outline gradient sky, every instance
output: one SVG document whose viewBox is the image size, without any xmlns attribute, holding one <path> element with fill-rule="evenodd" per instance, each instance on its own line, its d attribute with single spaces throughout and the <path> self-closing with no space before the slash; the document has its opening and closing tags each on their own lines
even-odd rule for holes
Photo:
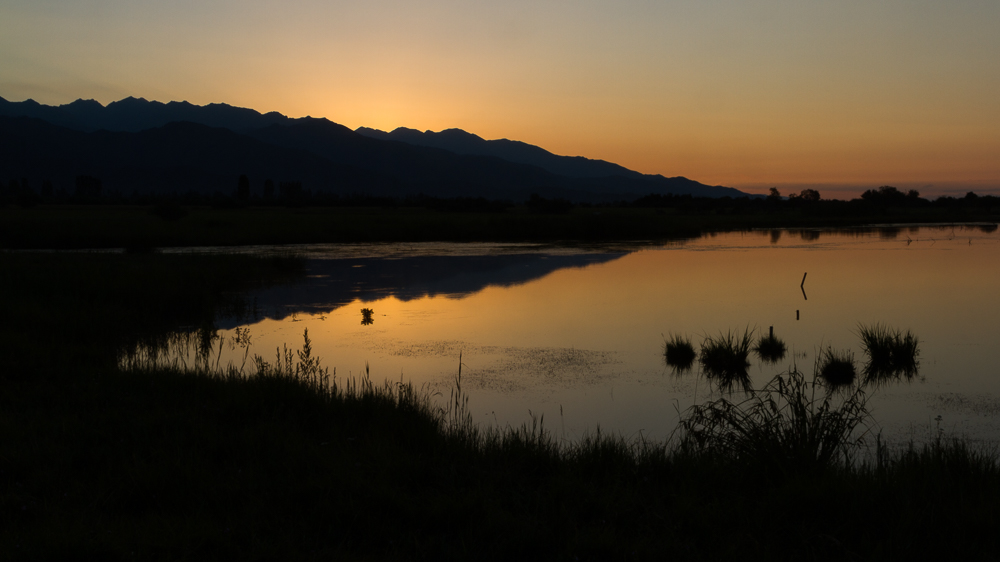
<svg viewBox="0 0 1000 562">
<path fill-rule="evenodd" d="M 53 105 L 90 97 L 105 104 L 130 95 L 160 101 L 221 102 L 294 116 L 322 116 L 350 127 L 440 129 L 458 127 L 488 138 L 509 138 L 536 144 L 556 153 L 609 160 L 637 170 L 764 192 L 772 184 L 788 191 L 817 185 L 830 192 L 890 184 L 931 194 L 972 189 L 980 193 L 1000 193 L 1000 3 L 996 0 L 621 0 L 613 1 L 305 0 L 0 0 L 0 96 L 15 102 L 28 98 Z"/>
</svg>

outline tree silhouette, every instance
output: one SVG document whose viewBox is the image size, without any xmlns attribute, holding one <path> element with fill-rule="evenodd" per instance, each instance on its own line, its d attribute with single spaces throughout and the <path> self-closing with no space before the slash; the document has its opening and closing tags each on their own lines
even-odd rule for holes
<svg viewBox="0 0 1000 562">
<path fill-rule="evenodd" d="M 809 189 L 803 189 L 799 195 L 800 199 L 804 201 L 818 201 L 821 199 L 820 194 L 817 190 Z"/>
<path fill-rule="evenodd" d="M 873 203 L 882 205 L 903 204 L 906 200 L 906 195 L 900 191 L 895 186 L 880 186 L 877 190 L 868 190 L 863 193 L 861 197 L 864 200 Z"/>
</svg>

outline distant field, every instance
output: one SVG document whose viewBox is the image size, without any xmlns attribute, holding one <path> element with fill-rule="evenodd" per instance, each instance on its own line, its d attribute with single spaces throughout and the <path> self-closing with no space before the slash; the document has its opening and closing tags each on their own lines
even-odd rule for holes
<svg viewBox="0 0 1000 562">
<path fill-rule="evenodd" d="M 598 207 L 575 207 L 560 213 L 544 213 L 520 205 L 494 212 L 443 211 L 419 207 L 280 207 L 215 208 L 204 206 L 163 208 L 147 206 L 111 205 L 45 205 L 28 208 L 9 206 L 0 208 L 0 248 L 17 249 L 131 248 L 140 250 L 153 247 L 396 241 L 576 241 L 657 240 L 697 235 L 703 232 L 760 228 L 850 226 L 878 223 L 925 222 L 998 221 L 1000 210 L 987 207 L 911 207 L 889 208 L 852 205 L 842 202 L 804 207 L 779 206 L 772 208 L 718 202 L 689 208 L 620 206 Z"/>
</svg>

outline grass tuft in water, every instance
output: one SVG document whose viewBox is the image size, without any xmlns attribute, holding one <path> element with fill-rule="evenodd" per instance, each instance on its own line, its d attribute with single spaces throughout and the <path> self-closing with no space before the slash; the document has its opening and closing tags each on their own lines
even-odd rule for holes
<svg viewBox="0 0 1000 562">
<path fill-rule="evenodd" d="M 665 343 L 665 349 L 664 354 L 667 365 L 671 367 L 678 372 L 683 372 L 689 370 L 692 366 L 697 356 L 693 346 L 690 341 L 680 335 L 674 334 Z"/>
<path fill-rule="evenodd" d="M 750 364 L 748 358 L 750 352 L 753 331 L 748 329 L 741 335 L 732 331 L 720 333 L 718 337 L 707 337 L 702 344 L 699 356 L 699 361 L 707 377 L 716 383 L 721 391 L 731 392 L 737 387 L 746 392 L 750 392 L 752 388 L 749 374 L 747 370 Z"/>
<path fill-rule="evenodd" d="M 761 337 L 753 349 L 762 362 L 773 364 L 784 359 L 787 351 L 785 342 L 771 333 Z"/>
<path fill-rule="evenodd" d="M 909 380 L 915 377 L 918 372 L 919 341 L 917 337 L 908 330 L 904 332 L 879 323 L 872 326 L 859 325 L 858 330 L 867 359 L 864 368 L 865 382 L 877 384 L 902 378 Z"/>
<path fill-rule="evenodd" d="M 854 383 L 856 376 L 856 369 L 853 354 L 849 351 L 836 351 L 831 348 L 827 348 L 820 353 L 819 360 L 820 361 L 819 372 L 820 377 L 829 385 L 831 389 L 840 389 L 849 386 Z"/>
</svg>

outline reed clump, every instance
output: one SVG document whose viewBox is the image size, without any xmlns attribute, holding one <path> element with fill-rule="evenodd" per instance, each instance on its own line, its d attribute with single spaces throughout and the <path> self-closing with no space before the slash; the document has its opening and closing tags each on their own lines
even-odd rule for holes
<svg viewBox="0 0 1000 562">
<path fill-rule="evenodd" d="M 904 332 L 880 323 L 871 326 L 859 325 L 858 332 L 867 360 L 863 368 L 866 383 L 877 384 L 898 379 L 910 380 L 918 374 L 919 364 L 919 339 L 908 330 Z"/>
<path fill-rule="evenodd" d="M 689 370 L 697 357 L 694 347 L 689 340 L 678 334 L 673 334 L 665 343 L 665 349 L 664 354 L 667 365 L 680 372 Z"/>
<path fill-rule="evenodd" d="M 856 368 L 853 354 L 849 351 L 845 350 L 841 351 L 836 351 L 829 347 L 820 353 L 819 362 L 820 362 L 819 373 L 820 377 L 829 385 L 831 389 L 840 389 L 852 385 L 856 377 Z"/>
<path fill-rule="evenodd" d="M 767 335 L 760 338 L 757 342 L 753 349 L 761 361 L 772 364 L 776 363 L 784 358 L 787 352 L 787 348 L 785 342 L 776 336 L 772 332 Z"/>
<path fill-rule="evenodd" d="M 752 391 L 752 383 L 748 371 L 750 364 L 748 358 L 752 343 L 752 330 L 747 329 L 741 334 L 732 330 L 715 337 L 706 337 L 702 344 L 699 356 L 699 361 L 708 379 L 716 383 L 721 391 L 730 392 L 737 388 L 747 392 Z"/>
</svg>

